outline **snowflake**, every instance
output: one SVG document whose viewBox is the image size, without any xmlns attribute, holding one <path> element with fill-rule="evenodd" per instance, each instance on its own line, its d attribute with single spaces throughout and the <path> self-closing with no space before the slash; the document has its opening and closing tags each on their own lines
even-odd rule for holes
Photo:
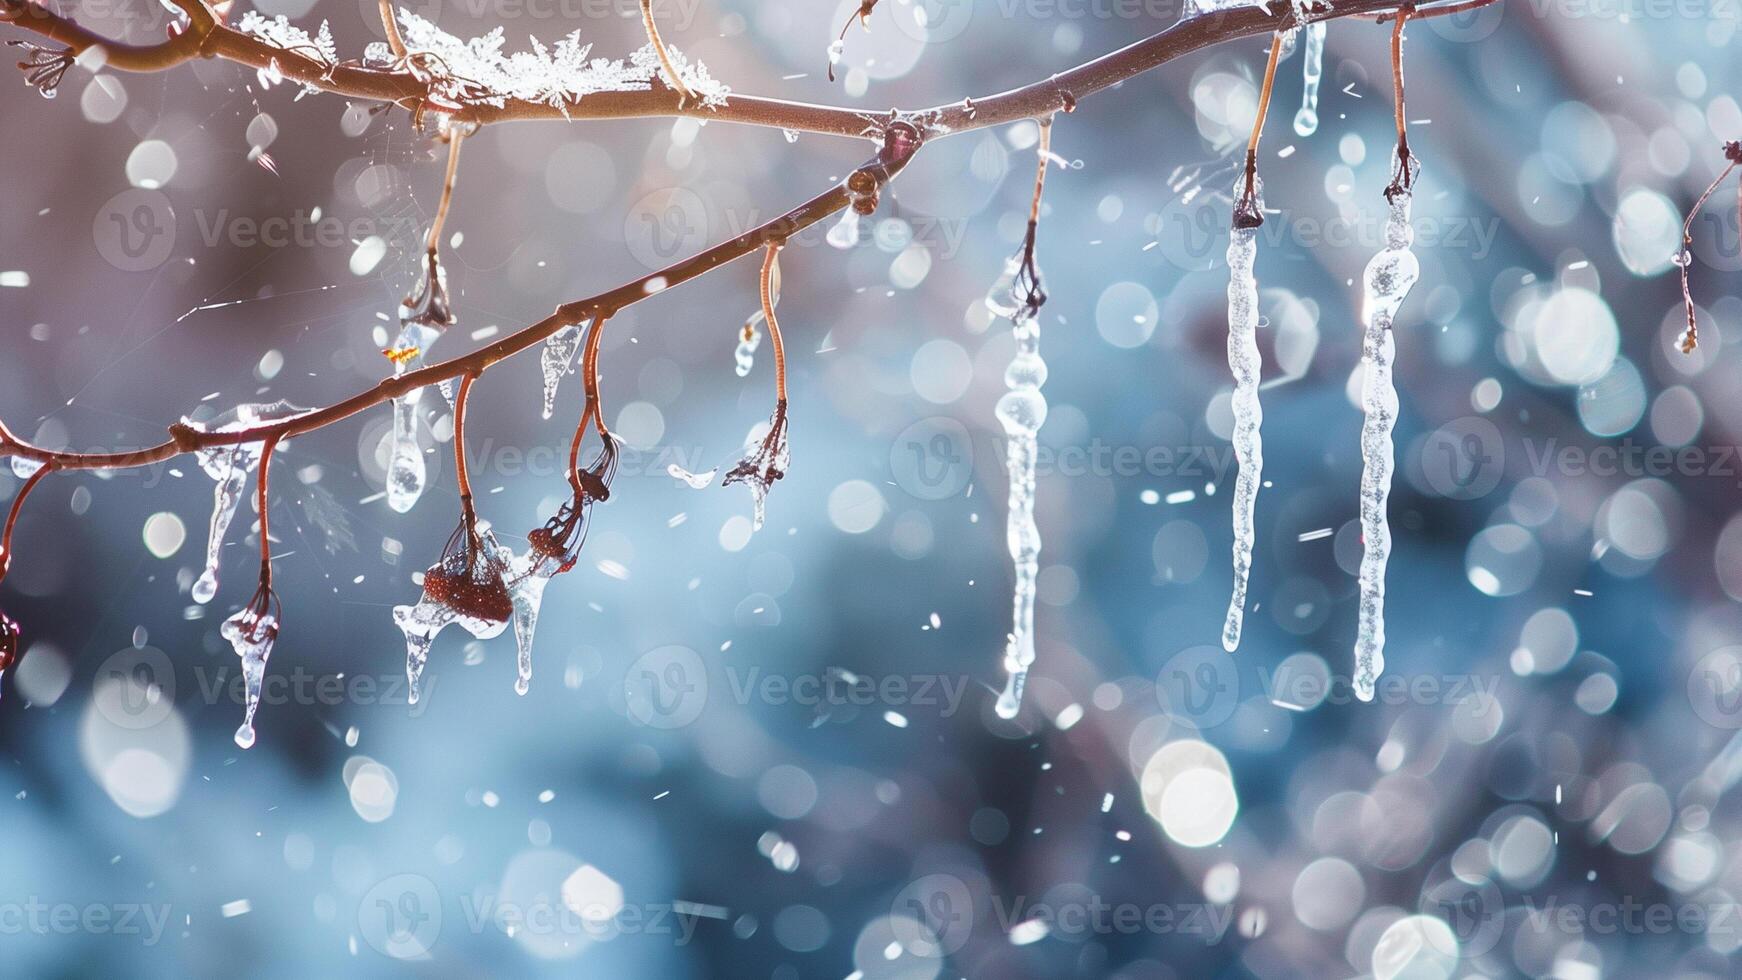
<svg viewBox="0 0 1742 980">
<path fill-rule="evenodd" d="M 581 42 L 578 30 L 559 40 L 553 49 L 531 37 L 531 50 L 504 54 L 504 31 L 499 27 L 480 37 L 464 41 L 441 30 L 431 22 L 403 9 L 397 18 L 407 50 L 412 53 L 414 70 L 428 69 L 434 96 L 452 105 L 479 104 L 502 106 L 509 99 L 542 103 L 561 110 L 598 91 L 649 91 L 661 73 L 660 59 L 650 43 L 633 53 L 627 61 L 588 57 L 592 46 Z M 666 50 L 682 82 L 709 107 L 725 105 L 730 89 L 713 79 L 702 63 L 692 64 L 670 45 Z M 387 44 L 375 41 L 365 51 L 365 63 L 382 67 L 395 61 Z"/>
<path fill-rule="evenodd" d="M 328 23 L 323 20 L 317 34 L 313 38 L 304 30 L 289 23 L 287 16 L 281 15 L 268 19 L 257 11 L 249 10 L 239 24 L 239 30 L 287 51 L 318 62 L 329 70 L 337 64 L 338 56 Z M 257 73 L 263 88 L 270 88 L 284 77 L 275 59 Z M 302 95 L 319 91 L 313 86 L 304 84 Z"/>
</svg>

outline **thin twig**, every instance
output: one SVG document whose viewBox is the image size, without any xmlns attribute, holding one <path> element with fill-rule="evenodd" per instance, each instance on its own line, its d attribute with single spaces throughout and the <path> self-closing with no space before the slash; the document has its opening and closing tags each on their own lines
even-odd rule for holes
<svg viewBox="0 0 1742 980">
<path fill-rule="evenodd" d="M 1244 165 L 1244 185 L 1239 199 L 1235 203 L 1233 221 L 1235 228 L 1257 227 L 1262 224 L 1263 218 L 1257 203 L 1257 152 L 1272 93 L 1284 35 L 1279 30 L 1273 36 L 1252 131 L 1250 135 Z"/>
<path fill-rule="evenodd" d="M 0 531 L 0 580 L 3 580 L 10 566 L 12 554 L 12 535 L 27 498 L 41 480 L 56 468 L 53 464 L 45 464 L 27 478 L 13 499 L 3 531 Z"/>
<path fill-rule="evenodd" d="M 660 36 L 652 9 L 652 0 L 641 0 L 640 4 L 644 26 L 650 42 L 658 56 L 665 72 L 667 82 L 679 95 L 679 108 L 698 102 L 682 80 Z"/>
<path fill-rule="evenodd" d="M 396 62 L 402 62 L 409 55 L 397 23 L 396 17 L 392 8 L 392 0 L 379 0 L 380 15 L 391 52 Z"/>
<path fill-rule="evenodd" d="M 766 252 L 760 275 L 759 291 L 762 309 L 772 342 L 775 359 L 777 400 L 784 403 L 787 399 L 786 365 L 782 335 L 778 323 L 772 298 L 772 278 L 777 268 L 778 258 L 783 243 L 772 240 L 766 247 Z"/>
<path fill-rule="evenodd" d="M 475 372 L 468 372 L 463 377 L 458 387 L 453 410 L 453 437 L 456 471 L 456 482 L 468 523 L 472 522 L 472 498 L 464 442 L 464 429 L 469 393 L 473 383 L 479 375 Z"/>
<path fill-rule="evenodd" d="M 269 583 L 270 577 L 269 506 L 269 471 L 271 460 L 281 436 L 275 433 L 264 442 L 259 466 L 258 487 L 259 530 L 261 546 L 262 575 L 264 583 Z"/>
<path fill-rule="evenodd" d="M 1679 268 L 1686 323 L 1685 331 L 1679 346 L 1683 354 L 1690 354 L 1697 348 L 1698 335 L 1695 305 L 1691 297 L 1690 268 L 1692 264 L 1691 241 L 1691 225 L 1713 193 L 1737 166 L 1742 164 L 1742 142 L 1730 141 L 1724 145 L 1724 155 L 1729 162 L 1703 192 L 1690 210 L 1683 226 L 1683 247 L 1674 259 Z M 1738 188 L 1738 226 L 1742 228 L 1742 186 Z"/>
<path fill-rule="evenodd" d="M 432 260 L 438 256 L 440 235 L 451 206 L 456 180 L 462 140 L 467 134 L 466 128 L 451 124 L 447 130 L 449 148 L 442 190 L 436 212 L 429 229 L 426 241 L 427 254 Z"/>
</svg>

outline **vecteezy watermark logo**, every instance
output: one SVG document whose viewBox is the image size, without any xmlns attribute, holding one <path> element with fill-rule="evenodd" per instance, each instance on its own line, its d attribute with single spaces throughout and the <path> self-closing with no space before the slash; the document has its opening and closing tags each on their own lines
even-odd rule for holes
<svg viewBox="0 0 1742 980">
<path fill-rule="evenodd" d="M 406 873 L 390 877 L 373 886 L 360 900 L 357 911 L 358 929 L 368 944 L 381 954 L 398 959 L 419 959 L 431 951 L 442 930 L 442 907 L 439 893 L 431 880 L 421 875 Z"/>
<path fill-rule="evenodd" d="M 1452 421 L 1431 433 L 1423 442 L 1420 460 L 1426 482 L 1440 495 L 1451 499 L 1468 500 L 1483 497 L 1496 487 L 1504 471 L 1505 452 L 1502 437 L 1497 427 L 1485 418 L 1470 416 Z"/>
<path fill-rule="evenodd" d="M 164 721 L 172 711 L 176 693 L 176 678 L 171 660 L 162 650 L 150 646 L 126 648 L 108 657 L 99 667 L 93 680 L 94 702 L 99 713 L 110 722 L 123 729 L 140 730 L 150 728 Z"/>
<path fill-rule="evenodd" d="M 1419 908 L 1423 914 L 1435 916 L 1447 924 L 1458 942 L 1458 949 L 1438 951 L 1449 955 L 1461 954 L 1471 957 L 1478 957 L 1492 950 L 1501 938 L 1504 926 L 1505 902 L 1497 885 L 1486 877 L 1470 879 L 1454 875 L 1423 891 Z"/>
<path fill-rule="evenodd" d="M 1445 40 L 1460 43 L 1472 43 L 1486 39 L 1497 30 L 1504 16 L 1504 6 L 1498 3 L 1473 9 L 1438 15 L 1425 19 L 1429 29 Z"/>
<path fill-rule="evenodd" d="M 954 496 L 965 488 L 972 476 L 973 447 L 970 433 L 958 420 L 945 416 L 933 416 L 914 423 L 900 433 L 890 446 L 890 468 L 897 485 L 911 495 L 922 500 L 939 500 Z"/>
<path fill-rule="evenodd" d="M 911 39 L 923 43 L 941 43 L 955 39 L 965 32 L 974 17 L 975 0 L 907 0 L 890 5 L 897 29 Z"/>
<path fill-rule="evenodd" d="M 1727 730 L 1742 729 L 1742 646 L 1727 646 L 1712 651 L 1700 659 L 1687 678 L 1687 696 L 1695 714 L 1704 722 L 1716 728 Z"/>
<path fill-rule="evenodd" d="M 1240 702 L 1240 683 L 1235 658 L 1218 647 L 1202 645 L 1189 648 L 1173 655 L 1156 677 L 1156 695 L 1161 708 L 1183 725 L 1200 730 L 1212 728 L 1228 720 Z"/>
<path fill-rule="evenodd" d="M 1173 197 L 1148 223 L 1158 251 L 1170 264 L 1183 271 L 1206 271 L 1224 265 L 1229 238 L 1229 205 L 1223 196 L 1199 191 L 1188 201 Z M 1377 250 L 1385 245 L 1387 216 L 1382 210 L 1364 206 L 1349 214 L 1325 216 L 1282 209 L 1267 212 L 1255 236 L 1266 248 Z M 1411 220 L 1415 249 L 1455 251 L 1480 261 L 1490 253 L 1499 230 L 1499 218 L 1449 215 L 1420 215 Z"/>
<path fill-rule="evenodd" d="M 0 937 L 27 934 L 42 936 L 67 936 L 77 934 L 138 937 L 141 946 L 154 947 L 161 939 L 172 912 L 170 905 L 129 902 L 100 903 L 47 902 L 31 895 L 23 901 L 0 902 Z"/>
<path fill-rule="evenodd" d="M 661 269 L 680 258 L 700 250 L 708 240 L 709 216 L 706 204 L 700 195 L 684 186 L 658 189 L 645 194 L 632 205 L 624 219 L 625 241 L 633 257 L 649 269 Z"/>
<path fill-rule="evenodd" d="M 92 224 L 93 240 L 99 254 L 114 267 L 123 272 L 136 272 L 153 270 L 168 260 L 176 239 L 176 216 L 166 195 L 155 189 L 131 188 L 111 196 L 97 211 Z"/>
<path fill-rule="evenodd" d="M 1159 705 L 1173 721 L 1192 730 L 1208 730 L 1227 722 L 1246 699 L 1255 698 L 1292 711 L 1310 711 L 1324 705 L 1345 706 L 1358 701 L 1352 677 L 1332 674 L 1322 659 L 1310 654 L 1295 655 L 1274 666 L 1228 654 L 1217 646 L 1201 645 L 1184 649 L 1170 658 L 1155 677 L 1155 695 Z M 1375 684 L 1373 700 L 1382 705 L 1456 706 L 1468 704 L 1477 719 L 1496 709 L 1499 675 L 1408 673 L 1394 671 L 1381 676 Z"/>
<path fill-rule="evenodd" d="M 707 703 L 709 686 L 705 664 L 696 652 L 686 647 L 672 645 L 655 649 L 640 656 L 629 666 L 624 678 L 625 704 L 629 718 L 638 724 L 659 729 L 673 729 L 686 726 L 696 720 Z"/>
<path fill-rule="evenodd" d="M 903 947 L 915 956 L 937 958 L 948 956 L 963 948 L 972 933 L 974 913 L 972 896 L 965 882 L 950 873 L 934 873 L 917 879 L 901 889 L 892 902 L 892 932 Z"/>
</svg>

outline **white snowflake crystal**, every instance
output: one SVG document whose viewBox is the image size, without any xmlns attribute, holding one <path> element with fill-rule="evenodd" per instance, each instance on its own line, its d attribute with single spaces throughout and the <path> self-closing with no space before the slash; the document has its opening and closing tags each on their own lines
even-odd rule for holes
<svg viewBox="0 0 1742 980">
<path fill-rule="evenodd" d="M 474 104 L 503 105 L 509 99 L 543 103 L 562 110 L 590 94 L 611 91 L 648 91 L 662 74 L 660 58 L 650 43 L 633 53 L 627 61 L 589 57 L 591 45 L 580 42 L 580 31 L 570 33 L 550 48 L 536 38 L 530 38 L 531 50 L 504 54 L 505 35 L 500 26 L 481 37 L 463 41 L 410 11 L 401 10 L 397 19 L 408 52 L 433 56 L 425 61 L 439 67 L 434 83 L 436 94 L 454 105 Z M 728 87 L 713 79 L 704 65 L 690 62 L 669 44 L 666 50 L 681 81 L 706 107 L 724 106 L 730 93 Z M 366 49 L 365 62 L 375 65 L 392 64 L 392 53 L 385 43 L 375 42 Z"/>
<path fill-rule="evenodd" d="M 312 37 L 303 29 L 291 24 L 286 16 L 280 15 L 269 19 L 253 9 L 245 13 L 239 25 L 239 30 L 283 49 L 317 59 L 328 65 L 337 64 L 338 56 L 328 23 L 323 20 L 316 36 Z"/>
</svg>

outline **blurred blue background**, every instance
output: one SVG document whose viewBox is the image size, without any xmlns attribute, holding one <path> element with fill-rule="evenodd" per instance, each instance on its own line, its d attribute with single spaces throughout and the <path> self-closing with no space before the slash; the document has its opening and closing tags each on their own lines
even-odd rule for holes
<svg viewBox="0 0 1742 980">
<path fill-rule="evenodd" d="M 385 410 L 289 441 L 275 459 L 273 530 L 285 617 L 252 750 L 236 749 L 239 670 L 217 630 L 251 585 L 252 503 L 231 527 L 218 599 L 194 604 L 212 488 L 191 458 L 128 473 L 53 475 L 30 500 L 0 602 L 25 627 L 29 652 L 0 701 L 0 942 L 10 975 L 943 977 L 1732 976 L 1742 935 L 1739 811 L 1742 557 L 1737 226 L 1727 186 L 1693 230 L 1701 348 L 1679 354 L 1678 228 L 1741 129 L 1731 7 L 1520 3 L 1410 26 L 1406 51 L 1421 277 L 1398 319 L 1400 420 L 1386 676 L 1375 704 L 1350 698 L 1360 460 L 1358 278 L 1380 238 L 1392 139 L 1386 26 L 1330 24 L 1318 131 L 1294 133 L 1301 55 L 1284 62 L 1261 160 L 1271 214 L 1260 236 L 1267 461 L 1246 640 L 1232 658 L 1216 648 L 1229 585 L 1225 195 L 1253 111 L 1263 38 L 1211 48 L 1100 94 L 1057 122 L 1040 244 L 1051 414 L 1041 436 L 1038 664 L 1018 719 L 992 714 L 1010 608 L 1001 436 L 992 411 L 1014 343 L 980 301 L 1023 231 L 1036 131 L 1028 124 L 959 135 L 925 147 L 847 251 L 808 231 L 782 257 L 794 459 L 755 534 L 742 488 L 689 490 L 665 470 L 730 465 L 773 399 L 769 351 L 743 380 L 730 365 L 757 276 L 745 261 L 623 311 L 604 338 L 603 397 L 627 455 L 576 570 L 550 586 L 526 697 L 513 693 L 513 641 L 442 636 L 412 707 L 391 606 L 411 601 L 457 518 L 445 404 L 423 399 L 431 489 L 404 517 L 381 500 Z M 437 152 L 400 111 L 373 115 L 218 61 L 148 76 L 72 71 L 54 102 L 13 83 L 0 105 L 10 160 L 0 210 L 0 418 L 43 445 L 105 450 L 154 444 L 181 414 L 276 398 L 325 405 L 374 382 L 441 178 Z M 432 353 L 448 357 L 776 215 L 849 173 L 869 145 L 691 119 L 494 125 L 466 143 L 447 254 L 459 323 Z M 740 92 L 880 108 L 934 104 L 1029 83 L 1159 30 L 1179 15 L 1169 4 L 885 3 L 847 41 L 841 82 L 824 80 L 825 46 L 855 6 L 683 2 L 656 6 L 667 38 Z M 566 497 L 560 462 L 581 398 L 572 377 L 545 423 L 531 354 L 495 368 L 476 388 L 467 428 L 482 513 L 515 545 Z M 415 9 L 463 37 L 504 25 L 510 50 L 579 30 L 609 57 L 642 43 L 632 2 L 429 2 Z M 112 218 L 153 182 L 172 206 L 173 244 L 143 269 L 115 252 Z M 260 10 L 332 29 L 344 56 L 379 36 L 373 4 L 278 0 Z M 163 13 L 126 1 L 78 17 L 113 36 L 161 37 Z M 251 122 L 274 125 L 269 168 L 249 158 Z"/>
</svg>

